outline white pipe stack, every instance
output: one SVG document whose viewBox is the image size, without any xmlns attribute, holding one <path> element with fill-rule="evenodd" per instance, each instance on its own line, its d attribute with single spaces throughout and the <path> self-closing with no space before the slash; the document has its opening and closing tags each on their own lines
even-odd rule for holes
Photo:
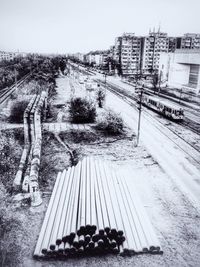
<svg viewBox="0 0 200 267">
<path fill-rule="evenodd" d="M 22 185 L 23 177 L 24 174 L 26 170 L 26 165 L 30 151 L 30 144 L 29 127 L 29 115 L 30 111 L 32 108 L 36 99 L 36 95 L 34 95 L 31 99 L 29 103 L 24 112 L 23 121 L 24 119 L 24 147 L 20 161 L 19 167 L 13 182 L 13 186 L 15 189 L 16 190 L 20 190 Z"/>
<path fill-rule="evenodd" d="M 41 129 L 41 115 L 47 96 L 46 92 L 42 91 L 41 95 L 34 95 L 27 107 L 24 113 L 24 148 L 17 173 L 13 182 L 13 187 L 16 189 L 21 189 L 27 191 L 29 187 L 31 199 L 31 206 L 39 206 L 42 202 L 41 196 L 40 196 L 38 180 L 40 163 L 41 153 L 42 136 Z"/>
<path fill-rule="evenodd" d="M 32 206 L 36 206 L 41 205 L 42 201 L 39 190 L 39 185 L 38 180 L 40 163 L 41 153 L 42 138 L 41 127 L 41 114 L 44 103 L 46 97 L 46 93 L 47 92 L 43 91 L 38 99 L 38 102 L 36 99 L 36 105 L 35 105 L 31 114 L 31 116 L 33 112 L 33 118 L 31 117 L 33 123 L 34 131 L 34 139 L 32 142 L 32 152 L 31 150 L 32 155 L 30 171 L 30 177 L 29 188 L 31 196 L 31 204 Z"/>
<path fill-rule="evenodd" d="M 93 255 L 111 253 L 125 255 L 134 255 L 140 253 L 162 253 L 158 240 L 143 207 L 138 198 L 135 190 L 106 163 L 96 159 L 86 157 L 74 167 L 69 168 L 68 170 L 58 174 L 49 204 L 34 253 L 34 257 L 50 257 L 67 258 L 72 256 L 85 255 Z"/>
</svg>

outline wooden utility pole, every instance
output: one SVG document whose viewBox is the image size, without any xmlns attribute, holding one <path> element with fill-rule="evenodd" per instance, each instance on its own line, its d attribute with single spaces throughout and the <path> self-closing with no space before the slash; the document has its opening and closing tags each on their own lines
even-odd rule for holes
<svg viewBox="0 0 200 267">
<path fill-rule="evenodd" d="M 104 73 L 105 77 L 104 75 L 105 79 L 104 81 L 105 85 L 105 96 L 106 98 L 107 89 L 106 91 L 107 83 L 107 73 L 106 72 Z"/>
<path fill-rule="evenodd" d="M 15 89 L 17 86 L 17 72 L 15 67 L 14 71 L 15 77 Z"/>
<path fill-rule="evenodd" d="M 143 88 L 144 87 L 142 87 L 139 94 L 139 102 L 138 100 L 139 108 L 138 106 L 139 113 L 138 124 L 137 137 L 135 146 L 137 147 L 139 145 L 140 131 L 141 119 L 142 105 Z"/>
<path fill-rule="evenodd" d="M 180 89 L 179 104 L 181 104 L 181 97 L 183 92 L 183 88 Z"/>
</svg>

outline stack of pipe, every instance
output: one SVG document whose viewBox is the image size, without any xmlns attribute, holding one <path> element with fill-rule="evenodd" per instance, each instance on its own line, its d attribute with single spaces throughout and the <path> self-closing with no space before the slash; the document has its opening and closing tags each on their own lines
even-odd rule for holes
<svg viewBox="0 0 200 267">
<path fill-rule="evenodd" d="M 44 90 L 40 95 L 34 95 L 27 107 L 24 113 L 24 149 L 21 158 L 19 167 L 17 173 L 13 182 L 13 187 L 18 190 L 22 188 L 23 191 L 27 191 L 29 190 L 31 198 L 31 206 L 39 206 L 42 202 L 41 196 L 40 196 L 38 180 L 40 163 L 41 151 L 42 138 L 41 127 L 41 120 L 42 110 L 46 102 L 47 94 Z"/>
<path fill-rule="evenodd" d="M 34 95 L 31 99 L 26 109 L 25 109 L 23 118 L 24 122 L 24 147 L 17 173 L 13 182 L 13 187 L 17 190 L 21 189 L 21 187 L 23 179 L 23 175 L 25 174 L 26 169 L 26 165 L 27 163 L 30 150 L 30 141 L 31 143 L 29 132 L 29 114 L 34 104 L 36 99 L 36 95 Z"/>
<path fill-rule="evenodd" d="M 41 126 L 41 114 L 42 110 L 45 100 L 46 96 L 46 92 L 44 91 L 43 90 L 41 94 L 36 101 L 36 104 L 33 109 L 33 119 L 32 117 L 34 131 L 33 129 L 33 134 L 34 141 L 32 141 L 31 161 L 30 172 L 30 177 L 29 188 L 31 196 L 31 205 L 33 206 L 37 206 L 41 204 L 42 202 L 41 196 L 40 196 L 38 179 L 39 173 L 40 164 L 41 152 L 42 139 Z"/>
<path fill-rule="evenodd" d="M 139 253 L 162 253 L 160 246 L 149 220 L 134 190 L 132 191 L 127 183 L 105 162 L 92 158 L 85 158 L 76 165 L 58 174 L 56 181 L 48 207 L 34 253 L 34 257 L 66 257 L 93 254 L 113 253 L 124 255 L 133 255 Z"/>
</svg>

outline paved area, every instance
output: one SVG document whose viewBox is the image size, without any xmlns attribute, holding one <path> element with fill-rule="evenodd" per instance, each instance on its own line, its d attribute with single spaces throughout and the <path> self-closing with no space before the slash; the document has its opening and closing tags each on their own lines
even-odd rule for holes
<svg viewBox="0 0 200 267">
<path fill-rule="evenodd" d="M 63 123 L 60 122 L 56 123 L 43 123 L 43 125 L 42 126 L 44 130 L 47 130 L 53 132 L 57 132 L 69 130 L 89 130 L 91 125 L 92 124 L 76 124 L 61 122 Z"/>
</svg>

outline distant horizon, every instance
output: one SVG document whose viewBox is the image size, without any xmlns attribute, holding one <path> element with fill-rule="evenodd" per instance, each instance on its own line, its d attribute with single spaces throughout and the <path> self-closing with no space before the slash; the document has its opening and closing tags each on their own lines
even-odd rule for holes
<svg viewBox="0 0 200 267">
<path fill-rule="evenodd" d="M 136 36 L 147 36 L 151 27 L 151 30 L 160 28 L 162 32 L 167 32 L 169 37 L 179 37 L 186 33 L 199 33 L 199 26 L 196 21 L 199 16 L 200 4 L 200 0 L 150 0 L 142 0 L 138 2 L 137 0 L 83 0 L 45 0 L 41 1 L 37 0 L 0 0 L 0 50 L 4 51 L 13 52 L 58 54 L 87 53 L 94 50 L 108 50 L 114 43 L 116 37 L 120 36 L 125 32 L 135 33 Z"/>
<path fill-rule="evenodd" d="M 100 51 L 109 50 L 111 46 L 114 46 L 114 41 L 113 44 L 112 44 L 107 48 L 92 49 L 92 50 L 85 52 L 76 51 L 74 52 L 50 52 L 32 51 L 20 51 L 19 48 L 16 52 L 16 50 L 4 50 L 0 48 L 0 52 L 23 53 L 27 54 L 31 53 L 36 54 L 56 54 L 60 55 L 65 54 L 74 54 L 78 53 L 85 54 L 95 51 Z M 160 32 L 168 34 L 168 37 L 183 37 L 185 33 L 186 34 L 199 34 L 200 36 L 200 33 L 196 32 L 186 32 L 181 35 L 174 35 L 176 36 L 169 35 L 166 31 L 162 31 L 162 29 L 160 29 Z M 124 33 L 136 33 L 134 32 L 125 32 L 120 35 L 117 35 L 115 38 L 122 36 Z M 146 37 L 149 35 L 142 35 L 141 34 L 137 35 L 135 34 L 135 36 Z M 152 28 L 151 31 L 152 32 L 153 32 Z M 157 32 L 156 28 L 155 31 L 156 32 Z"/>
</svg>

